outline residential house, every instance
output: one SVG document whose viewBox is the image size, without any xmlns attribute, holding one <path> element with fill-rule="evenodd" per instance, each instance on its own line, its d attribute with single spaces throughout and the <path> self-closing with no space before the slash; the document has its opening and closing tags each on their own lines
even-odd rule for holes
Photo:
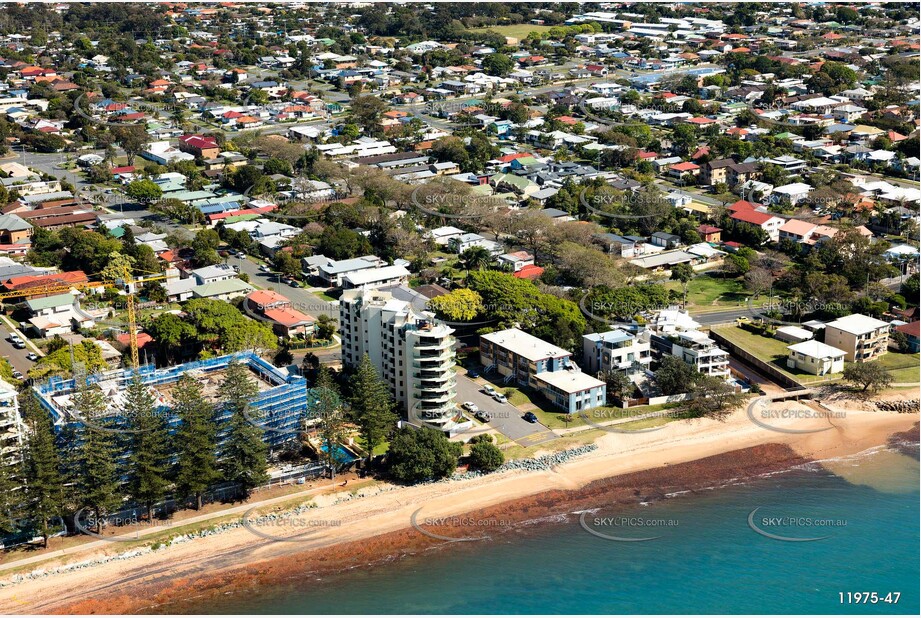
<svg viewBox="0 0 921 618">
<path fill-rule="evenodd" d="M 805 372 L 814 375 L 821 376 L 833 373 L 841 373 L 844 368 L 845 352 L 829 345 L 813 340 L 808 340 L 788 346 L 787 367 Z"/>
</svg>

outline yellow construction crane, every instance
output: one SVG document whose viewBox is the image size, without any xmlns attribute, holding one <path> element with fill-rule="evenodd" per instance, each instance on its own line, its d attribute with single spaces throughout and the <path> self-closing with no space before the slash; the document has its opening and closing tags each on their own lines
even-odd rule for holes
<svg viewBox="0 0 921 618">
<path fill-rule="evenodd" d="M 0 292 L 0 302 L 10 298 L 29 298 L 68 293 L 72 290 L 80 291 L 90 289 L 100 288 L 125 290 L 126 294 L 126 303 L 128 315 L 129 337 L 132 361 L 132 366 L 136 371 L 139 367 L 139 358 L 137 338 L 137 332 L 136 311 L 134 294 L 131 290 L 131 286 L 148 282 L 167 279 L 167 274 L 158 274 L 140 279 L 132 279 L 129 272 L 127 277 L 118 280 L 90 281 L 79 283 L 56 283 L 18 291 Z"/>
</svg>

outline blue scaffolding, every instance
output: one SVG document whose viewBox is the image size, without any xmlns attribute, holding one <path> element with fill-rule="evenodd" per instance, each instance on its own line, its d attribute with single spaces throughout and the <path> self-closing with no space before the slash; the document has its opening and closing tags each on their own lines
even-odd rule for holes
<svg viewBox="0 0 921 618">
<path fill-rule="evenodd" d="M 137 374 L 143 384 L 156 387 L 177 382 L 181 376 L 191 371 L 211 372 L 224 369 L 233 361 L 243 363 L 262 379 L 275 386 L 259 393 L 253 400 L 249 414 L 250 422 L 263 430 L 263 439 L 270 448 L 277 448 L 294 439 L 303 428 L 306 421 L 316 416 L 314 404 L 316 398 L 307 387 L 305 378 L 279 369 L 252 352 L 242 352 L 160 369 L 150 364 L 139 367 Z M 56 404 L 53 397 L 71 394 L 75 391 L 75 379 L 53 377 L 33 387 L 40 405 L 49 413 L 57 430 L 80 425 L 80 420 L 74 418 Z M 89 384 L 111 381 L 116 382 L 119 389 L 124 389 L 135 375 L 134 369 L 120 369 L 86 376 Z M 230 412 L 218 404 L 215 411 L 215 418 L 218 424 L 219 443 L 226 433 L 224 429 L 230 417 Z M 167 408 L 162 406 L 158 411 L 164 415 L 171 430 L 175 429 L 180 420 Z M 125 421 L 115 413 L 108 420 L 116 424 Z"/>
</svg>

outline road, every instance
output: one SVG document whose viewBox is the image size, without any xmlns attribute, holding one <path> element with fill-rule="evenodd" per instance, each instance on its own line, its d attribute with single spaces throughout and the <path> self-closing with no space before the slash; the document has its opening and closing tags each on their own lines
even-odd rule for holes
<svg viewBox="0 0 921 618">
<path fill-rule="evenodd" d="M 733 308 L 719 311 L 704 312 L 698 313 L 690 312 L 691 317 L 703 326 L 733 322 L 739 317 L 746 317 L 754 319 L 756 317 L 755 312 L 745 305 Z"/>
<path fill-rule="evenodd" d="M 8 360 L 14 369 L 17 369 L 25 375 L 34 364 L 25 357 L 32 351 L 28 348 L 22 349 L 16 349 L 8 339 L 11 332 L 9 328 L 4 322 L 0 321 L 0 336 L 3 340 L 0 340 L 0 355 Z"/>
<path fill-rule="evenodd" d="M 231 257 L 226 261 L 233 266 L 239 266 L 241 274 L 246 273 L 249 277 L 251 283 L 255 286 L 276 291 L 291 300 L 292 308 L 315 317 L 321 314 L 327 315 L 338 321 L 339 313 L 338 303 L 329 302 L 318 297 L 306 289 L 298 287 L 292 287 L 279 281 L 277 275 L 260 271 L 258 263 L 246 258 Z"/>
<path fill-rule="evenodd" d="M 529 423 L 522 418 L 523 412 L 509 403 L 501 404 L 479 390 L 488 382 L 480 377 L 477 382 L 463 374 L 458 374 L 456 387 L 458 404 L 469 401 L 474 403 L 482 410 L 489 412 L 492 419 L 488 425 L 522 446 L 530 446 L 555 439 L 557 435 L 540 423 Z M 501 391 L 501 384 L 494 384 L 497 390 Z"/>
</svg>

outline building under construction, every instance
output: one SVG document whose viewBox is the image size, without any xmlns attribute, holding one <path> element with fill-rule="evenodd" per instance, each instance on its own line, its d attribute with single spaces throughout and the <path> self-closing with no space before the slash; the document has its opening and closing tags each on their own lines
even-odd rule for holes
<svg viewBox="0 0 921 618">
<path fill-rule="evenodd" d="M 179 419 L 171 413 L 173 388 L 182 375 L 189 374 L 199 381 L 206 399 L 215 402 L 227 367 L 235 359 L 251 370 L 260 391 L 252 401 L 251 422 L 264 430 L 264 439 L 269 446 L 275 448 L 295 438 L 313 416 L 310 393 L 304 378 L 272 365 L 252 352 L 242 352 L 201 361 L 192 362 L 161 369 L 149 364 L 140 366 L 137 373 L 142 383 L 148 386 L 155 401 L 156 413 L 164 416 L 172 429 L 178 425 Z M 56 377 L 33 387 L 40 403 L 49 412 L 57 430 L 84 424 L 104 423 L 106 427 L 117 429 L 126 426 L 128 422 L 123 413 L 126 389 L 136 372 L 131 369 L 119 369 L 78 378 L 99 386 L 108 404 L 107 412 L 98 419 L 85 419 L 72 404 L 76 380 Z M 215 408 L 219 429 L 230 418 L 230 413 L 217 402 Z"/>
</svg>

